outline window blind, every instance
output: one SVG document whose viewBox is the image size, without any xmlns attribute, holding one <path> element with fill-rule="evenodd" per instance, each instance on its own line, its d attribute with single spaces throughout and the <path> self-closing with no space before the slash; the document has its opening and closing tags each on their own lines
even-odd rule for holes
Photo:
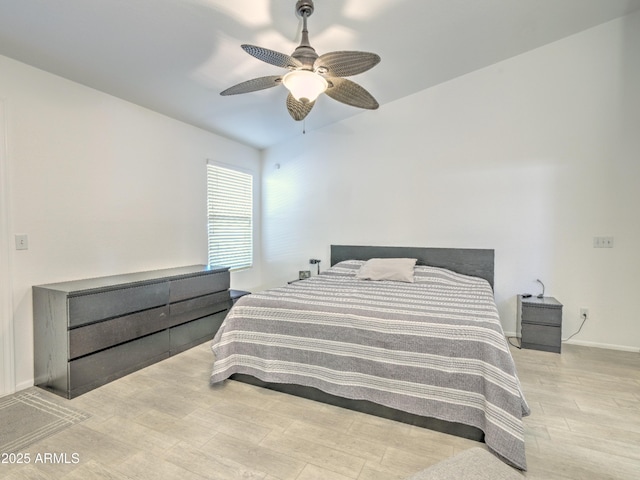
<svg viewBox="0 0 640 480">
<path fill-rule="evenodd" d="M 233 270 L 251 267 L 253 256 L 253 224 L 252 220 L 253 204 L 253 176 L 250 174 L 208 163 L 207 168 L 208 228 L 208 265 L 226 266 Z"/>
</svg>

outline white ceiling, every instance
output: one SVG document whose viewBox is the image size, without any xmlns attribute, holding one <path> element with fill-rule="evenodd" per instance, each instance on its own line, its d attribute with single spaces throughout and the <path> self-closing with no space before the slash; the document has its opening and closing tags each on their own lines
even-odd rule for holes
<svg viewBox="0 0 640 480">
<path fill-rule="evenodd" d="M 285 107 L 286 90 L 282 87 L 224 98 L 218 93 L 231 85 L 254 77 L 279 74 L 284 71 L 247 55 L 240 47 L 243 42 L 290 54 L 298 44 L 301 21 L 295 14 L 295 0 L 0 0 L 0 53 L 23 62 L 222 135 L 262 149 L 302 133 L 302 123 L 292 121 Z M 640 9 L 640 0 L 315 0 L 315 11 L 309 20 L 310 41 L 319 54 L 337 50 L 360 50 L 378 53 L 383 60 L 377 67 L 351 78 L 372 93 L 384 110 L 385 104 L 429 87 Z M 356 114 L 373 115 L 377 113 L 343 105 L 323 95 L 305 121 L 307 132 Z"/>
</svg>

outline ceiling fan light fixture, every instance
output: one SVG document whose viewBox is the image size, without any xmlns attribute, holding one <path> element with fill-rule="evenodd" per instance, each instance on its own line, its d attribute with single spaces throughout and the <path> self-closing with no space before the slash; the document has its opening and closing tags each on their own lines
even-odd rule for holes
<svg viewBox="0 0 640 480">
<path fill-rule="evenodd" d="M 244 51 L 259 60 L 272 65 L 290 70 L 284 75 L 272 75 L 246 80 L 219 93 L 224 96 L 252 92 L 282 85 L 289 90 L 286 100 L 287 111 L 295 121 L 303 121 L 311 111 L 319 95 L 323 93 L 334 100 L 355 107 L 374 110 L 380 106 L 369 92 L 358 84 L 343 77 L 360 74 L 372 68 L 380 62 L 380 57 L 375 53 L 343 50 L 326 53 L 319 56 L 309 42 L 309 34 L 307 26 L 307 20 L 314 10 L 313 0 L 296 0 L 296 14 L 303 19 L 300 44 L 291 55 L 249 44 L 240 45 Z"/>
<path fill-rule="evenodd" d="M 291 93 L 295 99 L 303 103 L 310 103 L 315 101 L 328 87 L 328 82 L 321 76 L 309 70 L 295 70 L 286 74 L 282 79 L 282 83 Z"/>
</svg>

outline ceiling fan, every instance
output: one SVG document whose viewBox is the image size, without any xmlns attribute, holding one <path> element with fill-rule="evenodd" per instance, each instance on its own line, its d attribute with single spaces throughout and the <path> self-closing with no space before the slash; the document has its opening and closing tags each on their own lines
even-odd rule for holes
<svg viewBox="0 0 640 480">
<path fill-rule="evenodd" d="M 313 0 L 297 0 L 295 13 L 303 19 L 302 38 L 300 44 L 291 55 L 285 54 L 257 46 L 245 44 L 240 46 L 249 54 L 266 63 L 291 70 L 286 74 L 261 77 L 242 82 L 221 92 L 223 96 L 247 93 L 274 87 L 283 84 L 289 91 L 286 103 L 287 109 L 294 120 L 299 121 L 304 119 L 312 109 L 318 96 L 323 93 L 338 101 L 355 107 L 374 110 L 380 106 L 369 92 L 358 84 L 343 77 L 355 75 L 369 70 L 380 62 L 380 57 L 374 53 L 354 51 L 336 51 L 319 56 L 309 42 L 307 19 L 314 11 Z"/>
</svg>

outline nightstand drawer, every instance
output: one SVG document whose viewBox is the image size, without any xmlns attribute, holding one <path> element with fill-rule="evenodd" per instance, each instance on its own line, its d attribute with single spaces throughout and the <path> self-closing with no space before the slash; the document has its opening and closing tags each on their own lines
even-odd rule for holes
<svg viewBox="0 0 640 480">
<path fill-rule="evenodd" d="M 550 307 L 546 307 L 539 305 L 532 305 L 522 304 L 522 312 L 521 321 L 524 323 L 530 323 L 544 325 L 560 326 L 562 322 L 562 308 Z"/>
<path fill-rule="evenodd" d="M 549 351 L 559 353 L 561 346 L 561 329 L 559 327 L 522 323 L 522 347 L 525 348 L 535 349 Z"/>
</svg>

